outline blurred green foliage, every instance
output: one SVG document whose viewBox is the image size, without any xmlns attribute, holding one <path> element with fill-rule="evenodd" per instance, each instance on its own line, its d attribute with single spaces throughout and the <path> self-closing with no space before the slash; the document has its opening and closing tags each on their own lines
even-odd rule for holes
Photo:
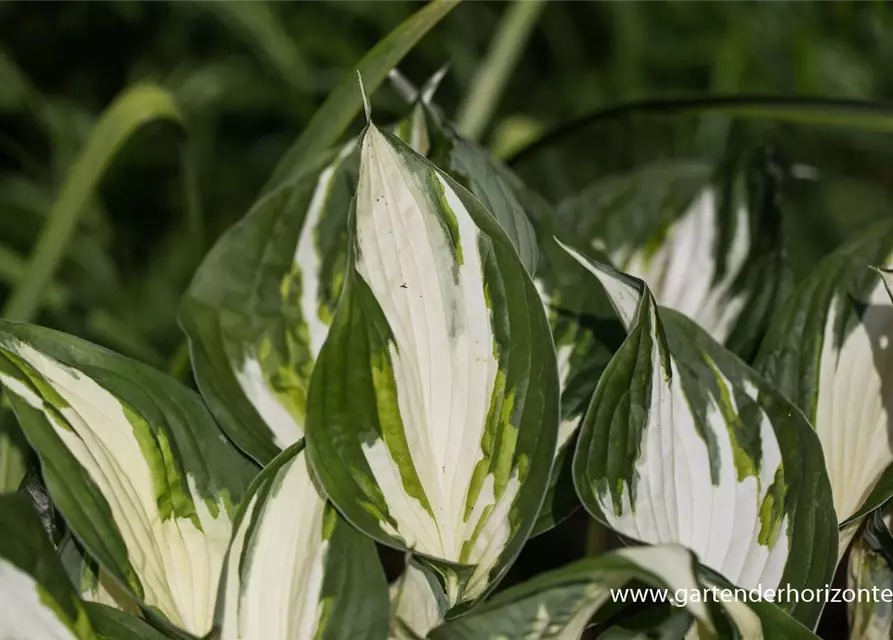
<svg viewBox="0 0 893 640">
<path fill-rule="evenodd" d="M 160 3 L 122 1 L 94 3 L 0 3 L 0 298 L 17 280 L 72 161 L 99 114 L 121 91 L 137 82 L 154 82 L 172 91 L 187 122 L 185 133 L 169 123 L 156 122 L 136 133 L 113 163 L 82 220 L 48 292 L 39 322 L 77 333 L 160 365 L 171 358 L 181 341 L 175 318 L 179 297 L 211 242 L 247 210 L 286 149 L 301 132 L 318 105 L 368 49 L 419 6 L 416 2 Z M 737 92 L 876 98 L 893 92 L 893 7 L 883 2 L 843 3 L 620 3 L 550 3 L 543 9 L 482 137 L 500 153 L 510 154 L 551 127 L 605 106 L 632 99 Z M 814 163 L 831 163 L 841 178 L 829 193 L 796 185 L 800 216 L 818 220 L 810 261 L 874 218 L 889 198 L 885 136 L 788 126 L 784 131 Z M 508 3 L 472 2 L 460 7 L 417 47 L 400 69 L 417 84 L 447 61 L 451 68 L 436 96 L 448 115 L 464 102 Z M 393 90 L 383 89 L 374 95 L 374 108 L 381 121 L 401 115 L 405 105 Z M 597 146 L 566 153 L 563 162 L 576 162 L 579 153 L 619 158 L 623 140 L 596 139 Z"/>
<path fill-rule="evenodd" d="M 216 238 L 247 211 L 290 145 L 304 130 L 315 110 L 369 49 L 420 6 L 410 1 L 300 2 L 134 2 L 124 0 L 86 3 L 0 2 L 0 306 L 20 279 L 69 170 L 101 113 L 120 93 L 138 83 L 154 83 L 172 92 L 186 127 L 159 120 L 139 129 L 118 154 L 80 215 L 78 226 L 47 289 L 36 322 L 77 334 L 155 365 L 185 374 L 183 340 L 176 318 L 179 300 L 200 261 Z M 490 120 L 474 123 L 482 141 L 503 157 L 516 156 L 515 168 L 556 203 L 605 175 L 662 158 L 718 158 L 729 139 L 772 148 L 788 171 L 782 208 L 795 274 L 801 275 L 848 236 L 890 212 L 893 199 L 893 136 L 882 131 L 767 121 L 730 122 L 729 118 L 641 114 L 589 119 L 557 136 L 547 132 L 608 106 L 634 100 L 726 94 L 752 94 L 881 100 L 893 96 L 893 4 L 881 0 L 862 2 L 547 2 L 534 20 L 528 42 L 519 41 L 516 65 L 493 65 L 505 73 L 503 92 L 492 99 Z M 486 58 L 510 3 L 465 2 L 424 38 L 399 67 L 417 85 L 445 63 L 450 65 L 436 100 L 450 116 L 467 102 Z M 533 540 L 507 583 L 560 564 L 578 554 L 556 534 Z M 405 101 L 386 86 L 372 97 L 377 120 L 385 122 L 405 115 Z M 572 519 L 563 531 L 585 527 L 585 519 Z M 542 137 L 543 141 L 525 154 L 522 148 Z M 885 105 L 873 107 L 886 118 Z"/>
</svg>

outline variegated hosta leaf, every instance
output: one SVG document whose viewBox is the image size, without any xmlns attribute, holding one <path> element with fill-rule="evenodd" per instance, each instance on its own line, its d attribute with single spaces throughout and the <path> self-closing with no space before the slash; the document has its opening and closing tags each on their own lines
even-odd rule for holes
<svg viewBox="0 0 893 640">
<path fill-rule="evenodd" d="M 439 109 L 422 99 L 396 130 L 398 136 L 468 189 L 491 211 L 511 240 L 530 274 L 537 273 L 535 283 L 544 303 L 556 343 L 559 374 L 562 391 L 561 414 L 555 460 L 548 490 L 532 535 L 543 533 L 571 514 L 579 504 L 573 489 L 568 451 L 572 449 L 572 438 L 600 374 L 619 342 L 613 339 L 614 312 L 605 306 L 603 292 L 575 288 L 581 269 L 575 264 L 567 274 L 566 263 L 571 261 L 556 245 L 551 234 L 537 233 L 531 220 L 538 220 L 540 225 L 548 225 L 556 217 L 550 205 L 537 195 L 527 190 L 513 172 L 478 145 L 461 137 L 445 119 Z M 596 335 L 591 325 L 602 323 L 605 330 Z"/>
<path fill-rule="evenodd" d="M 882 278 L 868 267 L 893 264 L 893 225 L 886 222 L 871 228 L 827 258 L 796 290 L 774 319 L 757 361 L 757 367 L 767 380 L 799 407 L 814 426 L 821 442 L 840 525 L 851 523 L 840 532 L 840 557 L 855 532 L 859 517 L 879 506 L 893 494 L 893 481 L 878 487 L 878 481 L 893 462 L 893 420 L 889 408 L 893 395 L 893 307 Z"/>
<path fill-rule="evenodd" d="M 449 606 L 441 586 L 434 573 L 410 559 L 402 576 L 390 587 L 390 596 L 392 612 L 392 620 L 389 638 L 393 640 L 413 640 L 417 637 L 424 638 L 430 630 L 442 623 Z"/>
<path fill-rule="evenodd" d="M 326 156 L 317 166 L 263 197 L 249 213 L 220 239 L 200 267 L 184 300 L 181 318 L 191 343 L 193 364 L 198 384 L 219 422 L 238 446 L 262 464 L 303 435 L 308 384 L 316 357 L 326 337 L 343 278 L 347 244 L 347 218 L 356 180 L 358 149 L 355 140 Z M 492 162 L 483 149 L 460 139 L 438 119 L 431 126 L 425 121 L 432 108 L 421 104 L 404 120 L 393 127 L 424 155 L 433 144 L 451 163 L 444 168 L 490 206 L 515 243 L 531 273 L 536 265 L 535 236 L 513 190 L 508 186 L 509 170 Z M 474 178 L 466 177 L 469 168 L 474 169 Z"/>
<path fill-rule="evenodd" d="M 217 614 L 221 627 L 221 640 L 312 640 L 316 638 L 354 640 L 384 638 L 388 623 L 387 585 L 373 542 L 351 528 L 321 496 L 311 479 L 301 440 L 287 449 L 265 468 L 252 484 L 239 510 L 220 588 L 220 603 Z"/>
<path fill-rule="evenodd" d="M 200 635 L 210 630 L 219 576 L 231 532 L 231 510 L 256 470 L 229 442 L 218 429 L 196 394 L 155 370 L 65 334 L 28 325 L 0 321 L 0 377 L 27 438 L 38 454 L 52 500 L 92 557 L 143 606 L 145 613 L 163 624 Z"/>
<path fill-rule="evenodd" d="M 435 629 L 427 636 L 432 640 L 575 640 L 580 637 L 593 615 L 612 599 L 612 592 L 621 590 L 634 579 L 657 589 L 666 589 L 671 597 L 680 588 L 687 594 L 699 590 L 695 560 L 690 552 L 676 544 L 663 546 L 630 548 L 581 560 L 563 568 L 549 572 L 498 594 L 493 599 L 464 616 L 446 623 Z M 709 630 L 715 629 L 709 609 L 703 601 L 692 601 L 687 604 L 687 610 Z"/>
<path fill-rule="evenodd" d="M 719 170 L 702 162 L 680 161 L 650 165 L 630 172 L 601 179 L 575 197 L 562 203 L 560 213 L 564 230 L 579 243 L 589 242 L 591 247 L 606 250 L 612 264 L 647 283 L 659 304 L 676 310 L 691 318 L 715 339 L 747 358 L 751 358 L 776 303 L 787 294 L 789 277 L 781 252 L 777 174 L 779 170 L 766 152 L 727 161 Z"/>
<path fill-rule="evenodd" d="M 819 442 L 803 415 L 745 365 L 684 316 L 667 309 L 659 312 L 650 292 L 643 283 L 567 249 L 602 282 L 629 334 L 602 376 L 585 417 L 573 465 L 575 485 L 584 505 L 596 518 L 626 537 L 649 543 L 677 542 L 695 551 L 701 561 L 741 588 L 823 586 L 833 573 L 837 538 L 829 483 L 825 473 Z M 822 604 L 798 603 L 791 607 L 794 616 L 808 626 L 816 621 Z"/>
<path fill-rule="evenodd" d="M 23 495 L 8 494 L 0 496 L 0 638 L 15 640 L 93 640 L 98 637 L 72 586 L 65 576 L 65 572 L 28 501 Z"/>
<path fill-rule="evenodd" d="M 871 514 L 864 534 L 855 541 L 850 551 L 848 570 L 848 588 L 852 590 L 855 600 L 848 604 L 850 640 L 889 640 L 893 635 L 893 568 L 890 563 L 893 558 L 893 535 L 890 530 L 892 512 L 888 508 Z"/>
<path fill-rule="evenodd" d="M 423 97 L 415 105 L 409 117 L 396 128 L 395 133 L 417 152 L 426 157 L 472 193 L 496 219 L 515 247 L 523 263 L 531 276 L 537 271 L 538 256 L 537 237 L 522 199 L 520 179 L 506 166 L 479 145 L 460 136 L 439 110 Z"/>
<path fill-rule="evenodd" d="M 241 449 L 263 464 L 303 435 L 307 389 L 314 362 L 325 339 L 341 285 L 347 246 L 347 218 L 356 178 L 356 145 L 353 141 L 311 169 L 263 197 L 241 221 L 222 236 L 201 265 L 185 297 L 180 318 L 189 338 L 196 378 L 203 395 L 223 428 Z"/>
<path fill-rule="evenodd" d="M 513 246 L 494 219 L 471 194 L 400 141 L 369 124 L 363 136 L 351 259 L 332 329 L 314 370 L 308 413 L 308 453 L 330 499 L 359 529 L 381 541 L 422 554 L 443 574 L 451 604 L 478 599 L 505 570 L 530 532 L 546 487 L 554 453 L 558 414 L 557 372 L 549 329 L 539 297 Z"/>
</svg>

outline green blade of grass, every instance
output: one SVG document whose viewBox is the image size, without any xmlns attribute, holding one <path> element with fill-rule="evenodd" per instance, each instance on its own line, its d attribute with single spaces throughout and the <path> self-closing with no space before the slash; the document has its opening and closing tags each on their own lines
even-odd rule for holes
<svg viewBox="0 0 893 640">
<path fill-rule="evenodd" d="M 159 87 L 151 85 L 137 85 L 120 94 L 103 114 L 75 159 L 64 181 L 39 238 L 31 253 L 23 274 L 0 315 L 11 320 L 31 320 L 38 310 L 46 288 L 63 256 L 76 228 L 80 216 L 106 170 L 117 153 L 136 130 L 146 123 L 157 120 L 170 120 L 182 125 L 183 121 L 171 94 Z"/>
<path fill-rule="evenodd" d="M 460 0 L 433 0 L 392 30 L 390 34 L 367 53 L 336 87 L 316 112 L 300 136 L 286 153 L 275 170 L 272 177 L 265 187 L 264 192 L 272 190 L 288 176 L 298 172 L 316 157 L 330 148 L 362 109 L 362 99 L 357 84 L 357 70 L 362 77 L 366 90 L 370 94 L 386 79 L 387 75 L 429 30 L 459 4 Z"/>
<path fill-rule="evenodd" d="M 474 76 L 468 94 L 459 109 L 457 118 L 458 128 L 464 136 L 476 141 L 484 131 L 494 112 L 511 74 L 517 64 L 542 10 L 546 4 L 544 0 L 523 0 L 508 4 L 488 54 Z"/>
</svg>

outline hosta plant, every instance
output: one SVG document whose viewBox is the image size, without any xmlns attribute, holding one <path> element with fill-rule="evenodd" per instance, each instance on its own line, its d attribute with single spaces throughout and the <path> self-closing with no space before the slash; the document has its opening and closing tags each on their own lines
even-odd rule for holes
<svg viewBox="0 0 893 640">
<path fill-rule="evenodd" d="M 853 586 L 890 584 L 889 499 L 893 491 L 887 406 L 893 241 L 889 224 L 870 230 L 829 257 L 790 294 L 778 220 L 778 187 L 769 157 L 758 151 L 717 167 L 681 163 L 595 180 L 584 192 L 557 208 L 481 147 L 461 136 L 433 99 L 439 76 L 409 97 L 405 119 L 378 126 L 363 88 L 314 119 L 320 132 L 300 143 L 248 213 L 213 246 L 184 297 L 181 315 L 198 392 L 156 369 L 57 330 L 0 320 L 0 386 L 40 466 L 32 494 L 0 496 L 0 638 L 303 640 L 626 638 L 812 638 L 822 612 L 822 598 L 773 601 L 719 598 L 716 594 L 776 590 L 816 593 L 827 587 L 851 539 L 856 539 L 847 567 Z M 612 532 L 619 546 L 512 585 L 506 577 L 528 540 L 560 524 L 581 506 L 578 522 Z M 853 637 L 872 638 L 891 630 L 889 607 L 853 606 Z M 366 125 L 356 138 L 342 140 L 330 123 L 359 111 L 362 99 Z M 388 582 L 380 557 L 396 555 L 405 560 Z M 47 535 L 57 511 L 64 523 L 60 535 Z"/>
</svg>

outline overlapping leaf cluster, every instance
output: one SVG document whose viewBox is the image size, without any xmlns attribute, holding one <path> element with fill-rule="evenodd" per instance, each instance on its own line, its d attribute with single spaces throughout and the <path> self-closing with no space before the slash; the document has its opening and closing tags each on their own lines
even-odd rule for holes
<svg viewBox="0 0 893 640">
<path fill-rule="evenodd" d="M 0 321 L 0 385 L 41 467 L 42 487 L 66 523 L 63 540 L 48 540 L 31 503 L 15 495 L 0 497 L 0 595 L 0 637 L 31 638 L 301 638 L 579 638 L 593 628 L 609 637 L 813 637 L 822 601 L 735 602 L 690 596 L 712 590 L 823 590 L 854 537 L 849 580 L 858 587 L 890 584 L 889 520 L 882 509 L 893 493 L 893 457 L 887 401 L 891 393 L 893 227 L 885 222 L 839 250 L 793 290 L 787 270 L 781 220 L 784 167 L 767 147 L 727 150 L 721 162 L 688 159 L 649 164 L 621 174 L 591 176 L 585 188 L 554 206 L 476 144 L 460 136 L 433 101 L 436 81 L 413 94 L 406 118 L 392 127 L 376 127 L 367 98 L 349 80 L 335 91 L 247 215 L 211 249 L 182 301 L 181 316 L 199 394 L 157 370 L 63 333 L 13 321 Z M 626 544 L 493 594 L 527 541 L 563 521 L 579 506 Z M 434 2 L 359 65 L 373 85 L 449 7 Z M 643 585 L 687 597 L 630 615 L 614 593 Z M 889 632 L 892 615 L 880 606 L 854 606 L 854 637 Z M 406 552 L 406 569 L 388 586 L 375 543 Z M 356 140 L 338 140 L 363 100 L 368 124 Z M 14 311 L 37 303 L 14 297 Z"/>
</svg>

